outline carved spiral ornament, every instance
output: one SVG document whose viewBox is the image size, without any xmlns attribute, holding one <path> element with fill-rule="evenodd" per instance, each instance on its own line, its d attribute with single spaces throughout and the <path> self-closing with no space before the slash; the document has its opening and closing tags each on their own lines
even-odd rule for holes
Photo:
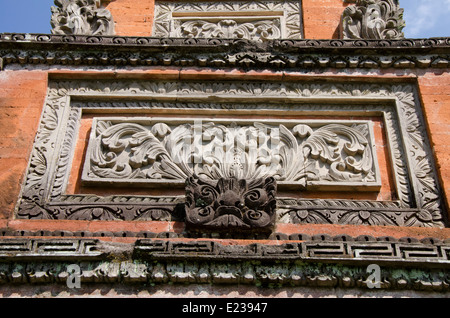
<svg viewBox="0 0 450 318">
<path fill-rule="evenodd" d="M 343 16 L 343 39 L 401 39 L 405 37 L 402 31 L 405 25 L 403 18 L 403 10 L 399 6 L 398 0 L 358 0 L 356 5 L 347 7 L 344 11 Z"/>
<path fill-rule="evenodd" d="M 73 34 L 78 35 L 114 35 L 114 22 L 110 11 L 100 7 L 100 0 L 54 0 L 55 6 L 52 7 L 51 25 L 53 34 L 65 34 L 69 35 Z"/>
</svg>

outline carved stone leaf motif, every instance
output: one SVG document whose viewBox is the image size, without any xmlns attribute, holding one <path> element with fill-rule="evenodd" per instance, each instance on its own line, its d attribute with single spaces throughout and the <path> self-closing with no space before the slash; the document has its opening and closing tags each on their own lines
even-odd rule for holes
<svg viewBox="0 0 450 318">
<path fill-rule="evenodd" d="M 368 141 L 364 135 L 356 129 L 337 124 L 332 124 L 324 127 L 320 128 L 315 132 L 311 131 L 311 135 L 307 140 L 305 144 L 307 148 L 308 154 L 312 159 L 319 159 L 330 164 L 330 168 L 327 172 L 327 175 L 323 177 L 333 180 L 361 180 L 365 177 L 373 181 L 372 165 L 373 167 L 372 153 Z M 338 136 L 345 136 L 344 141 Z M 361 160 L 355 159 L 360 156 Z"/>
<path fill-rule="evenodd" d="M 201 227 L 202 229 L 223 230 L 238 229 L 242 230 L 257 229 L 270 229 L 274 226 L 276 199 L 275 201 L 276 187 L 276 182 L 274 178 L 250 180 L 231 178 L 228 179 L 222 178 L 217 181 L 207 181 L 193 177 L 189 177 L 186 182 L 186 225 L 193 227 Z"/>
<path fill-rule="evenodd" d="M 66 34 L 89 35 L 114 35 L 114 24 L 112 16 L 110 12 L 104 8 L 100 8 L 100 0 L 54 0 L 56 7 L 52 7 L 52 11 L 51 24 L 53 28 L 52 31 L 53 34 Z"/>
<path fill-rule="evenodd" d="M 176 36 L 183 37 L 191 37 L 196 38 L 200 37 L 205 38 L 239 38 L 259 41 L 263 41 L 273 39 L 281 38 L 281 32 L 278 20 L 267 20 L 255 21 L 244 23 L 240 23 L 231 19 L 226 19 L 215 23 L 201 20 L 189 21 L 182 23 L 176 30 Z"/>
<path fill-rule="evenodd" d="M 370 202 L 349 200 L 350 201 L 333 200 L 298 201 L 296 208 L 286 208 L 284 200 L 278 203 L 278 218 L 282 223 L 289 214 L 289 219 L 294 223 L 307 223 L 330 224 L 387 225 L 393 225 L 400 226 L 403 222 L 405 214 L 411 215 L 415 213 L 405 213 L 399 212 L 399 207 L 393 201 L 387 204 L 375 201 Z M 290 201 L 288 206 L 293 204 Z"/>
<path fill-rule="evenodd" d="M 302 38 L 301 17 L 301 7 L 297 1 L 274 1 L 268 0 L 250 1 L 242 1 L 237 0 L 224 2 L 216 1 L 183 1 L 177 2 L 155 1 L 155 26 L 153 35 L 167 37 L 218 38 L 238 38 L 256 41 L 262 41 L 281 38 L 296 39 Z M 229 13 L 235 13 L 232 18 Z"/>
<path fill-rule="evenodd" d="M 157 137 L 164 138 L 165 134 L 170 133 L 170 128 L 164 124 L 156 124 L 151 131 L 138 124 L 123 124 L 113 125 L 109 123 L 101 124 L 103 128 L 108 127 L 102 131 L 97 139 L 95 139 L 91 158 L 92 168 L 92 173 L 100 177 L 117 178 L 151 178 L 160 179 L 164 177 L 170 179 L 187 177 L 184 173 L 178 166 L 174 164 L 168 151 L 163 145 L 162 141 Z M 152 167 L 145 172 L 141 167 L 149 166 Z"/>
<path fill-rule="evenodd" d="M 356 5 L 347 7 L 344 11 L 343 18 L 343 39 L 400 39 L 404 38 L 402 31 L 405 25 L 403 18 L 403 9 L 399 8 L 398 0 L 358 0 Z"/>
<path fill-rule="evenodd" d="M 367 133 L 366 125 L 352 126 L 340 124 L 323 124 L 317 129 L 305 124 L 299 124 L 290 129 L 283 125 L 272 125 L 257 123 L 249 126 L 232 123 L 227 125 L 215 123 L 199 124 L 183 124 L 170 127 L 164 123 L 157 123 L 150 126 L 125 122 L 114 123 L 97 120 L 96 135 L 89 146 L 87 177 L 100 182 L 102 178 L 121 180 L 126 178 L 130 183 L 134 179 L 163 180 L 184 180 L 193 174 L 208 180 L 217 180 L 221 178 L 257 179 L 273 176 L 280 181 L 305 184 L 306 179 L 324 181 L 353 181 L 368 182 L 375 181 L 374 172 L 375 163 Z"/>
</svg>

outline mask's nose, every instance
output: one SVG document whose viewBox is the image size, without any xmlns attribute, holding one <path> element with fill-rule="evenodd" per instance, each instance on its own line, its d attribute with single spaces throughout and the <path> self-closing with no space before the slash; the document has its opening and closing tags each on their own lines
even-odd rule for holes
<svg viewBox="0 0 450 318">
<path fill-rule="evenodd" d="M 225 206 L 231 206 L 239 208 L 242 208 L 244 205 L 243 200 L 234 191 L 228 190 L 220 196 L 218 201 L 220 205 Z"/>
</svg>

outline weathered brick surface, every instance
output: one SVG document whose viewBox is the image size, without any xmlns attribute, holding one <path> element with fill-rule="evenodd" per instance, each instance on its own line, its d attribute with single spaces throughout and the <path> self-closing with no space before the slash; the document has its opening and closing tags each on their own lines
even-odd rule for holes
<svg viewBox="0 0 450 318">
<path fill-rule="evenodd" d="M 433 150 L 436 158 L 437 167 L 441 182 L 446 198 L 447 206 L 450 207 L 450 116 L 450 95 L 449 91 L 450 83 L 450 76 L 449 72 L 438 71 L 434 72 L 428 72 L 418 77 L 419 89 L 424 109 L 424 113 L 427 123 Z"/>
<path fill-rule="evenodd" d="M 115 34 L 123 36 L 151 36 L 152 31 L 154 7 L 154 0 L 116 0 L 106 3 L 105 4 L 107 9 L 112 13 L 115 24 Z"/>
<path fill-rule="evenodd" d="M 406 227 L 384 226 L 352 225 L 341 225 L 319 224 L 278 224 L 276 230 L 277 232 L 284 233 L 288 235 L 293 234 L 300 233 L 312 236 L 317 235 L 326 234 L 331 236 L 346 235 L 353 237 L 357 237 L 361 235 L 367 235 L 375 238 L 389 236 L 398 239 L 406 237 L 421 239 L 428 237 L 433 237 L 444 240 L 450 237 L 450 229 Z"/>
<path fill-rule="evenodd" d="M 341 0 L 302 0 L 303 10 L 304 37 L 307 39 L 336 39 L 340 37 L 340 25 L 341 17 L 345 7 L 348 5 Z"/>
<path fill-rule="evenodd" d="M 47 86 L 47 76 L 46 72 L 34 71 L 4 71 L 0 73 L 0 218 L 6 218 L 11 217 L 12 212 L 18 198 L 24 174 L 28 161 L 41 114 L 42 108 L 45 98 Z"/>
<path fill-rule="evenodd" d="M 127 231 L 136 232 L 145 231 L 157 233 L 172 231 L 174 231 L 175 222 L 145 221 L 82 221 L 60 220 L 11 220 L 7 222 L 7 227 L 14 230 L 40 231 L 38 230 L 52 231 L 61 230 L 74 232 L 81 231 L 85 231 L 94 233 L 104 231 L 114 232 Z"/>
</svg>

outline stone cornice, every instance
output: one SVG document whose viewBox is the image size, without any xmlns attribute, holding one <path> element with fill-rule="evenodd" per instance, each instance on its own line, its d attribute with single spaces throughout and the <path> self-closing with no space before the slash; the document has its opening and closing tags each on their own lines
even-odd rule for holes
<svg viewBox="0 0 450 318">
<path fill-rule="evenodd" d="M 3 238 L 0 242 L 0 262 L 34 261 L 38 262 L 47 261 L 53 262 L 58 261 L 109 260 L 121 258 L 127 258 L 131 260 L 164 261 L 188 260 L 193 261 L 257 261 L 266 262 L 293 261 L 335 263 L 353 265 L 376 263 L 380 265 L 391 266 L 435 268 L 450 269 L 450 242 L 431 238 L 427 238 L 419 241 L 411 238 L 394 239 L 382 238 L 376 241 L 373 237 L 362 235 L 355 238 L 348 236 L 337 236 L 332 238 L 327 235 L 319 235 L 312 237 L 300 234 L 296 240 L 279 241 L 275 244 L 266 240 L 258 241 L 236 240 L 232 244 L 212 239 L 140 238 L 133 243 L 117 243 L 105 241 L 99 238 L 35 238 L 29 237 Z"/>
<path fill-rule="evenodd" d="M 450 64 L 450 38 L 383 40 L 276 40 L 259 43 L 246 40 L 226 39 L 203 39 L 103 36 L 32 34 L 17 34 L 5 33 L 0 35 L 0 56 L 4 65 L 13 64 L 81 65 L 102 66 L 166 66 L 225 67 L 240 67 L 248 69 L 295 69 L 340 68 L 447 68 Z"/>
<path fill-rule="evenodd" d="M 81 284 L 128 284 L 132 283 L 147 284 L 220 284 L 225 283 L 275 287 L 290 286 L 326 287 L 331 288 L 373 288 L 368 269 L 373 264 L 381 269 L 378 288 L 388 290 L 416 290 L 440 292 L 448 292 L 450 284 L 448 273 L 449 263 L 449 243 L 428 241 L 422 243 L 402 241 L 395 242 L 340 241 L 316 241 L 312 240 L 285 242 L 281 244 L 254 243 L 238 244 L 225 244 L 212 240 L 189 240 L 145 239 L 130 243 L 121 244 L 93 239 L 40 239 L 19 238 L 0 240 L 0 285 L 13 285 L 27 283 L 54 284 L 66 284 L 75 274 L 68 269 L 75 264 L 79 269 L 78 276 Z"/>
</svg>

